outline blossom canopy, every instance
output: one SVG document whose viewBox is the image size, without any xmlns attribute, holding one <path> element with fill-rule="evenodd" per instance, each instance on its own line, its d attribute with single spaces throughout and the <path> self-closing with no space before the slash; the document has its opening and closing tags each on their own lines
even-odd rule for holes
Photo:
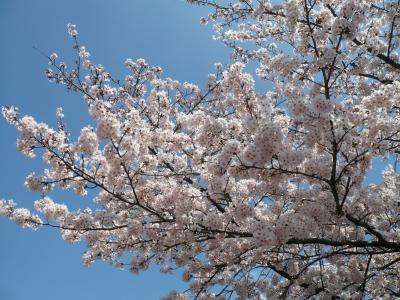
<svg viewBox="0 0 400 300">
<path fill-rule="evenodd" d="M 400 2 L 365 0 L 359 1 L 292 0 L 277 4 L 264 0 L 242 0 L 235 3 L 207 0 L 188 0 L 191 4 L 209 6 L 210 14 L 199 21 L 203 24 L 213 23 L 216 38 L 232 49 L 232 62 L 228 65 L 216 64 L 204 87 L 163 77 L 161 68 L 149 65 L 144 59 L 128 59 L 124 62 L 129 74 L 123 79 L 114 78 L 102 65 L 94 63 L 87 48 L 79 43 L 77 25 L 67 24 L 77 57 L 71 68 L 54 53 L 48 56 L 50 66 L 46 73 L 48 80 L 65 86 L 68 90 L 82 94 L 91 119 L 90 125 L 84 126 L 76 140 L 71 137 L 64 123 L 64 114 L 61 108 L 57 110 L 58 127 L 53 129 L 29 116 L 22 116 L 16 107 L 3 107 L 3 116 L 21 132 L 17 142 L 18 151 L 31 158 L 39 154 L 48 166 L 42 174 L 30 173 L 24 183 L 30 191 L 40 193 L 41 198 L 34 203 L 37 215 L 9 200 L 0 200 L 0 214 L 21 226 L 35 229 L 45 226 L 57 227 L 67 242 L 86 241 L 87 249 L 83 256 L 83 264 L 89 267 L 97 258 L 135 273 L 146 270 L 151 262 L 158 263 L 162 272 L 171 273 L 178 267 L 183 270 L 182 279 L 188 283 L 188 291 L 173 291 L 163 299 L 387 299 L 400 296 L 400 209 L 399 176 L 394 162 L 385 169 L 381 183 L 365 185 L 365 179 L 374 158 L 397 158 L 400 145 Z M 67 203 L 58 203 L 49 196 L 54 188 L 73 189 L 77 195 L 84 196 L 90 188 L 95 191 L 94 208 L 70 209 Z M 259 85 L 271 87 L 267 92 L 260 92 Z"/>
</svg>

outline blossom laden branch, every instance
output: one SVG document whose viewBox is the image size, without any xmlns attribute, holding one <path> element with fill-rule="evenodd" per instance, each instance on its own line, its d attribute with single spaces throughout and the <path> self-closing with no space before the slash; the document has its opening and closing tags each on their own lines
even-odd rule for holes
<svg viewBox="0 0 400 300">
<path fill-rule="evenodd" d="M 18 225 L 35 229 L 42 226 L 59 228 L 64 239 L 69 242 L 84 240 L 88 245 L 82 261 L 87 266 L 99 258 L 119 268 L 127 267 L 133 274 L 147 269 L 151 261 L 158 263 L 162 271 L 168 273 L 177 268 L 183 268 L 183 279 L 190 285 L 186 293 L 173 292 L 164 299 L 230 299 L 268 299 L 345 298 L 351 299 L 391 297 L 399 295 L 398 273 L 400 246 L 399 175 L 391 164 L 384 170 L 382 183 L 365 185 L 365 180 L 374 160 L 398 155 L 400 143 L 399 21 L 399 3 L 395 1 L 325 1 L 292 0 L 277 5 L 265 0 L 256 1 L 244 0 L 228 4 L 217 1 L 192 0 L 191 3 L 210 7 L 212 11 L 201 23 L 215 22 L 216 37 L 232 49 L 232 62 L 224 67 L 219 63 L 203 89 L 194 84 L 162 77 L 162 68 L 151 66 L 143 59 L 124 61 L 129 74 L 123 79 L 116 79 L 101 65 L 93 62 L 87 48 L 79 44 L 77 26 L 69 24 L 68 29 L 77 58 L 71 70 L 55 53 L 48 56 L 50 67 L 46 73 L 48 79 L 82 95 L 93 124 L 83 127 L 78 137 L 72 139 L 63 122 L 64 115 L 61 109 L 57 110 L 58 126 L 53 129 L 29 116 L 21 116 L 15 107 L 5 107 L 2 111 L 6 120 L 21 132 L 16 148 L 30 158 L 40 153 L 48 166 L 43 175 L 29 174 L 25 184 L 30 191 L 40 193 L 41 199 L 35 202 L 35 208 L 47 221 L 10 201 L 0 200 L 0 215 L 15 221 Z M 74 190 L 77 195 L 85 196 L 90 188 L 96 194 L 93 199 L 96 209 L 84 208 L 71 212 L 67 204 L 55 203 L 48 195 L 57 188 Z M 260 92 L 255 76 L 272 86 L 268 92 Z M 126 252 L 133 256 L 126 262 Z M 248 70 L 256 63 L 256 70 Z"/>
</svg>

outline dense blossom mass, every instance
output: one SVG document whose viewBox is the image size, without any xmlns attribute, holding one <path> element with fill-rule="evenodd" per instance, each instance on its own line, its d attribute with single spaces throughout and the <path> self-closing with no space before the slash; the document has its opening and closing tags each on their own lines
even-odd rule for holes
<svg viewBox="0 0 400 300">
<path fill-rule="evenodd" d="M 41 195 L 34 205 L 39 215 L 6 200 L 0 201 L 0 215 L 7 217 L 24 227 L 38 228 L 42 226 L 58 227 L 67 242 L 87 241 L 82 263 L 89 266 L 96 258 L 136 273 L 147 269 L 150 262 L 158 263 L 162 272 L 171 273 L 178 267 L 183 270 L 183 280 L 188 282 L 188 291 L 170 292 L 164 299 L 390 299 L 400 297 L 400 177 L 393 162 L 384 170 L 382 182 L 368 185 L 364 181 L 374 159 L 396 161 L 400 145 L 400 2 L 387 0 L 292 0 L 282 3 L 265 0 L 242 0 L 236 3 L 214 0 L 189 0 L 193 4 L 209 6 L 211 14 L 201 19 L 201 24 L 214 23 L 215 37 L 232 49 L 232 62 L 228 65 L 216 64 L 204 88 L 162 77 L 160 67 L 149 66 L 143 59 L 126 59 L 128 74 L 123 80 L 114 79 L 102 65 L 93 63 L 87 49 L 78 43 L 76 25 L 68 24 L 68 31 L 78 55 L 77 64 L 70 68 L 54 54 L 49 55 L 50 67 L 46 73 L 48 79 L 82 95 L 88 106 L 92 126 L 85 126 L 73 141 L 64 125 L 62 108 L 57 111 L 59 126 L 53 129 L 29 116 L 21 116 L 15 107 L 3 107 L 3 116 L 21 132 L 16 148 L 30 158 L 40 153 L 48 167 L 42 174 L 31 173 L 24 182 L 28 189 Z M 68 206 L 51 199 L 51 191 L 55 188 L 70 189 L 83 196 L 89 188 L 99 191 L 93 201 L 97 207 L 71 211 Z M 270 86 L 269 92 L 257 92 L 256 86 Z"/>
</svg>

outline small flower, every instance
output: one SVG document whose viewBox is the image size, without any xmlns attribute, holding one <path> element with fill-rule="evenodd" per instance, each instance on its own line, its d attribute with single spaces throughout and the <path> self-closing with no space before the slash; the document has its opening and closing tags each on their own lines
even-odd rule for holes
<svg viewBox="0 0 400 300">
<path fill-rule="evenodd" d="M 63 109 L 62 107 L 58 107 L 56 111 L 56 117 L 60 119 L 62 119 L 64 116 Z"/>
<path fill-rule="evenodd" d="M 18 112 L 18 108 L 17 108 L 13 106 L 9 107 L 2 107 L 2 113 L 7 122 L 11 124 L 15 124 L 16 120 L 17 122 Z"/>
<path fill-rule="evenodd" d="M 71 37 L 75 37 L 79 34 L 78 33 L 76 29 L 76 25 L 74 24 L 68 23 L 67 27 L 68 29 L 68 33 Z"/>
<path fill-rule="evenodd" d="M 49 58 L 50 58 L 50 60 L 54 61 L 54 60 L 58 58 L 58 57 L 57 53 L 52 53 Z"/>
<path fill-rule="evenodd" d="M 125 63 L 124 63 L 126 67 L 130 68 L 134 68 L 136 67 L 136 63 L 130 58 L 126 59 Z"/>
<path fill-rule="evenodd" d="M 209 21 L 205 18 L 204 17 L 200 18 L 200 24 L 202 25 L 206 25 L 208 22 Z"/>
</svg>

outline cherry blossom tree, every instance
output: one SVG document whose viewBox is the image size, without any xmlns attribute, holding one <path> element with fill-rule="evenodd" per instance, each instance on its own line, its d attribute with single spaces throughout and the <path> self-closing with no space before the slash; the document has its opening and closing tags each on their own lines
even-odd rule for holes
<svg viewBox="0 0 400 300">
<path fill-rule="evenodd" d="M 396 171 L 397 154 L 400 146 L 400 2 L 388 0 L 293 0 L 277 4 L 268 0 L 242 0 L 236 3 L 213 0 L 190 0 L 191 4 L 209 6 L 210 14 L 200 20 L 202 24 L 213 23 L 216 38 L 232 49 L 232 62 L 228 65 L 217 64 L 205 87 L 161 77 L 162 68 L 150 66 L 142 59 L 127 59 L 125 65 L 129 74 L 123 79 L 114 78 L 102 65 L 91 62 L 89 52 L 78 42 L 76 25 L 68 24 L 68 31 L 77 54 L 77 63 L 70 68 L 54 54 L 49 55 L 50 68 L 46 72 L 48 81 L 64 85 L 68 90 L 82 94 L 94 125 L 82 128 L 80 136 L 73 140 L 64 124 L 62 109 L 57 110 L 58 128 L 51 128 L 29 116 L 21 116 L 16 107 L 3 107 L 3 116 L 21 132 L 16 148 L 29 158 L 39 153 L 48 167 L 39 175 L 31 173 L 24 182 L 28 189 L 41 195 L 34 205 L 39 215 L 17 206 L 12 200 L 0 201 L 0 214 L 21 226 L 36 229 L 45 226 L 58 228 L 67 242 L 86 241 L 87 249 L 82 258 L 86 267 L 98 258 L 134 273 L 146 270 L 151 262 L 158 263 L 162 272 L 171 273 L 178 268 L 183 270 L 183 280 L 188 282 L 188 291 L 170 293 L 164 299 L 391 299 L 400 297 L 400 210 L 399 175 Z M 75 211 L 49 197 L 54 188 L 71 189 L 81 196 L 93 188 L 95 209 L 83 208 Z M 382 182 L 368 185 L 364 181 L 374 159 L 394 160 L 384 169 Z M 268 92 L 261 92 L 260 85 L 269 87 Z"/>
</svg>

